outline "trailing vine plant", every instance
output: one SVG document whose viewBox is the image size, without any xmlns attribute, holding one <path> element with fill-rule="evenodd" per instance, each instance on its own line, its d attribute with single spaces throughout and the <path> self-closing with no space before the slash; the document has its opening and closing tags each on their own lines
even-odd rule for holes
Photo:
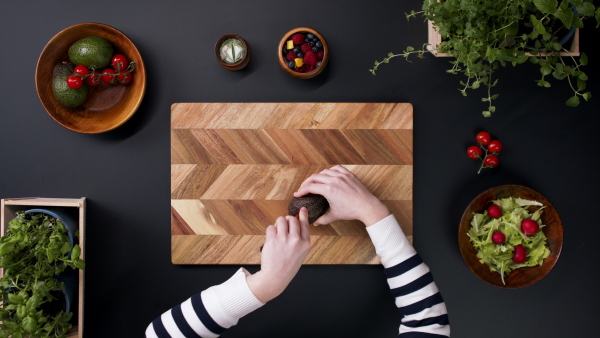
<svg viewBox="0 0 600 338">
<path fill-rule="evenodd" d="M 487 94 L 481 100 L 489 104 L 483 115 L 489 118 L 496 109 L 493 102 L 500 95 L 491 91 L 498 81 L 493 75 L 502 66 L 523 64 L 528 61 L 539 66 L 541 77 L 537 82 L 538 86 L 551 87 L 548 77 L 552 76 L 559 80 L 566 79 L 573 94 L 566 102 L 566 106 L 577 107 L 582 98 L 586 101 L 591 98 L 591 93 L 585 90 L 588 78 L 582 69 L 588 62 L 587 54 L 582 53 L 576 58 L 565 46 L 569 41 L 561 41 L 572 29 L 584 27 L 583 19 L 594 17 L 600 26 L 600 7 L 596 7 L 591 0 L 513 0 L 500 1 L 494 0 L 424 0 L 422 11 L 406 13 L 407 19 L 419 16 L 431 21 L 442 38 L 442 42 L 437 46 L 429 46 L 435 48 L 438 53 L 447 53 L 453 57 L 448 73 L 465 75 L 467 80 L 459 82 L 462 86 L 459 90 L 463 96 L 467 96 L 467 90 L 487 87 Z M 404 57 L 408 62 L 411 55 L 421 58 L 429 51 L 427 43 L 420 50 L 409 46 L 400 53 L 390 53 L 381 61 L 375 61 L 375 65 L 370 71 L 374 76 L 380 64 L 387 63 L 394 57 Z"/>
</svg>

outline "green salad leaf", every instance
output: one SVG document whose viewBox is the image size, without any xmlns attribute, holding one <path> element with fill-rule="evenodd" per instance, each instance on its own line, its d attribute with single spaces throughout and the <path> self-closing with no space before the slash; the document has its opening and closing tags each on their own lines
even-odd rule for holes
<svg viewBox="0 0 600 338">
<path fill-rule="evenodd" d="M 511 271 L 518 268 L 542 265 L 544 259 L 550 255 L 550 251 L 547 245 L 547 239 L 542 230 L 545 225 L 541 222 L 541 216 L 545 206 L 539 202 L 512 197 L 491 201 L 501 207 L 503 213 L 500 218 L 491 218 L 486 210 L 482 213 L 474 213 L 468 233 L 470 240 L 477 252 L 477 257 L 481 263 L 488 265 L 491 271 L 497 271 L 501 276 L 503 284 L 506 284 L 504 278 L 509 275 Z M 525 219 L 532 219 L 540 225 L 540 230 L 532 235 L 526 235 L 521 229 L 521 222 Z M 528 258 L 522 263 L 516 263 L 512 260 L 514 249 L 518 244 L 526 248 Z M 497 244 L 492 241 L 492 234 L 498 231 L 502 232 L 506 238 L 506 242 Z M 530 207 L 537 210 L 530 211 Z"/>
</svg>

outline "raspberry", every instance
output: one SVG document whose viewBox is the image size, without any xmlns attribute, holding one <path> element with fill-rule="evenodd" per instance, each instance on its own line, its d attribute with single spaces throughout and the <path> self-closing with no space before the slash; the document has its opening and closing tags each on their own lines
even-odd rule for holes
<svg viewBox="0 0 600 338">
<path fill-rule="evenodd" d="M 308 43 L 307 44 L 306 42 L 302 44 L 300 48 L 302 53 L 306 53 L 307 51 L 312 50 L 312 46 Z"/>
<path fill-rule="evenodd" d="M 318 50 L 317 54 L 316 52 L 317 60 L 318 61 L 322 61 L 324 57 L 324 51 L 322 50 Z"/>
<path fill-rule="evenodd" d="M 291 38 L 295 45 L 301 45 L 304 41 L 305 37 L 304 34 L 300 33 L 295 33 Z"/>
<path fill-rule="evenodd" d="M 291 51 L 289 51 L 286 55 L 286 61 L 292 61 L 297 58 L 297 54 L 295 52 Z"/>
<path fill-rule="evenodd" d="M 303 62 L 313 67 L 316 65 L 317 61 L 317 56 L 312 50 L 308 50 L 310 51 L 307 51 L 303 59 Z"/>
</svg>

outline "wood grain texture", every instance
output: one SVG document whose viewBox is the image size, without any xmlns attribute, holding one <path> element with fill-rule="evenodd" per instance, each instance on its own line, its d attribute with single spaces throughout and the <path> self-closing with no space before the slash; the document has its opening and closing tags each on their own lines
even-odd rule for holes
<svg viewBox="0 0 600 338">
<path fill-rule="evenodd" d="M 172 106 L 171 119 L 171 213 L 172 261 L 176 264 L 260 264 L 260 247 L 264 242 L 265 229 L 278 217 L 287 213 L 287 206 L 294 192 L 305 178 L 340 163 L 360 178 L 370 190 L 388 206 L 398 219 L 405 234 L 412 242 L 413 130 L 412 105 L 404 103 L 177 103 Z M 357 221 L 338 221 L 331 224 L 311 228 L 312 248 L 306 260 L 306 264 L 378 264 L 379 260 L 363 224 Z"/>
</svg>

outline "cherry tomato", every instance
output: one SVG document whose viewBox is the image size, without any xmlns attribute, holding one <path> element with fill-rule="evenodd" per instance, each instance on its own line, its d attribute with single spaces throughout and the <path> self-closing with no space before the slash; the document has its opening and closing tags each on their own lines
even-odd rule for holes
<svg viewBox="0 0 600 338">
<path fill-rule="evenodd" d="M 494 140 L 490 142 L 488 146 L 488 151 L 495 154 L 499 153 L 502 149 L 502 144 L 501 142 L 497 140 Z"/>
<path fill-rule="evenodd" d="M 506 241 L 506 237 L 505 236 L 502 232 L 498 231 L 497 231 L 492 234 L 492 241 L 496 244 L 501 244 L 505 242 Z"/>
<path fill-rule="evenodd" d="M 512 260 L 516 263 L 522 263 L 526 260 L 527 256 L 527 252 L 525 248 L 521 245 L 518 245 L 514 247 L 514 251 Z"/>
<path fill-rule="evenodd" d="M 125 56 L 121 54 L 116 54 L 118 55 L 113 56 L 111 63 L 112 66 L 116 71 L 120 73 L 125 72 L 128 64 L 128 60 Z"/>
<path fill-rule="evenodd" d="M 117 77 L 117 82 L 121 84 L 126 85 L 130 84 L 132 81 L 133 75 L 130 71 L 130 73 L 119 75 Z"/>
<path fill-rule="evenodd" d="M 468 158 L 475 159 L 481 158 L 482 152 L 482 150 L 477 146 L 470 146 L 467 151 Z"/>
<path fill-rule="evenodd" d="M 83 84 L 83 78 L 80 76 L 73 75 L 69 75 L 66 79 L 67 85 L 72 89 L 76 89 L 80 88 Z"/>
<path fill-rule="evenodd" d="M 112 84 L 116 83 L 115 75 L 102 75 L 101 77 L 102 81 L 108 84 Z M 111 68 L 107 68 L 102 71 L 103 74 L 116 74 L 115 70 Z"/>
<path fill-rule="evenodd" d="M 488 155 L 484 160 L 483 165 L 486 167 L 493 168 L 498 166 L 499 162 L 499 160 L 497 156 L 495 155 Z"/>
<path fill-rule="evenodd" d="M 496 204 L 494 204 L 492 203 L 487 209 L 488 215 L 492 218 L 500 218 L 502 215 L 502 211 L 501 207 Z"/>
<path fill-rule="evenodd" d="M 476 135 L 476 140 L 477 142 L 482 144 L 483 145 L 487 145 L 490 143 L 491 139 L 491 138 L 490 134 L 484 131 L 480 132 Z"/>
<path fill-rule="evenodd" d="M 527 235 L 532 235 L 536 234 L 539 230 L 539 224 L 535 221 L 531 219 L 526 219 L 522 221 L 521 226 L 521 230 Z"/>
<path fill-rule="evenodd" d="M 79 65 L 74 68 L 74 73 L 83 76 L 87 75 L 89 72 L 88 68 L 87 67 L 83 65 Z"/>
<path fill-rule="evenodd" d="M 92 71 L 90 75 L 86 77 L 86 83 L 90 86 L 94 87 L 99 85 L 100 83 L 100 75 L 98 75 L 99 73 L 95 71 Z"/>
</svg>

